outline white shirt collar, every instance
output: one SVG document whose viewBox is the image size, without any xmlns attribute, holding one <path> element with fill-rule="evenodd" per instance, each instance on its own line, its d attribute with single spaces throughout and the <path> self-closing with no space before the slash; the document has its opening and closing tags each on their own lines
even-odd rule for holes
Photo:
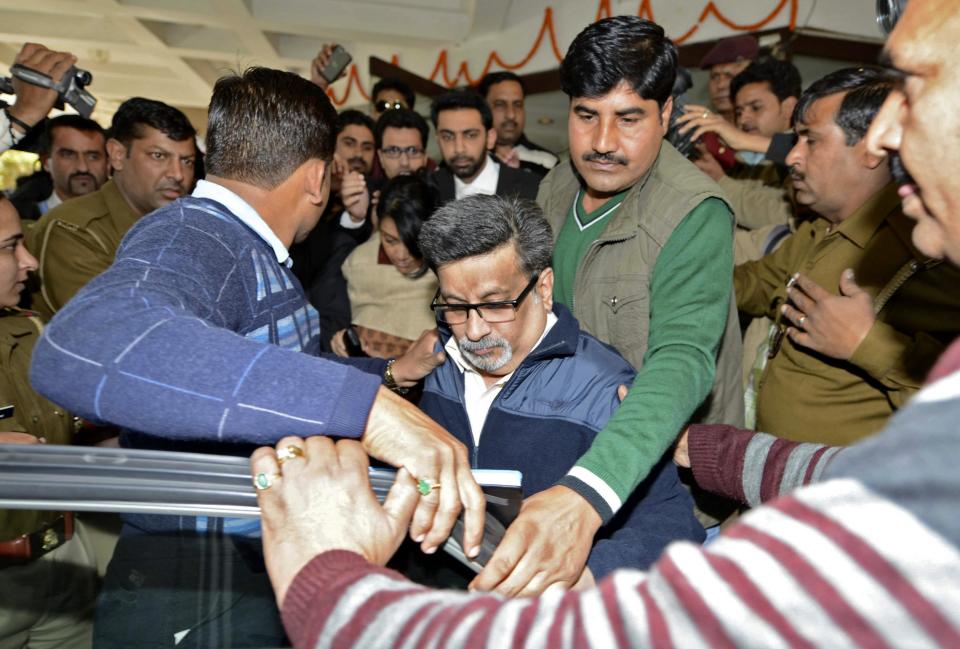
<svg viewBox="0 0 960 649">
<path fill-rule="evenodd" d="M 289 267 L 293 265 L 288 250 L 268 225 L 251 205 L 234 192 L 221 185 L 200 179 L 191 195 L 196 198 L 206 198 L 216 201 L 225 207 L 239 220 L 249 227 L 269 245 L 273 250 L 278 263 Z"/>
<path fill-rule="evenodd" d="M 492 195 L 496 193 L 499 175 L 500 165 L 493 160 L 489 155 L 486 155 L 485 165 L 477 177 L 469 184 L 464 182 L 454 174 L 455 194 L 455 198 L 458 199 L 475 194 Z"/>
<path fill-rule="evenodd" d="M 59 205 L 63 202 L 55 190 L 54 190 L 45 202 L 46 210 L 48 211 Z"/>
<path fill-rule="evenodd" d="M 465 361 L 461 353 L 455 336 L 451 335 L 444 348 L 449 358 L 455 363 L 462 373 L 467 372 L 473 373 L 479 375 L 480 373 L 471 365 Z M 541 335 L 528 354 L 536 350 L 557 322 L 558 318 L 552 311 L 547 314 L 545 326 Z M 503 385 L 512 377 L 512 373 L 498 379 L 496 383 L 492 385 Z"/>
<path fill-rule="evenodd" d="M 513 373 L 500 377 L 492 385 L 487 386 L 483 376 L 463 359 L 456 338 L 452 336 L 445 346 L 448 358 L 452 359 L 463 375 L 464 382 L 463 389 L 464 404 L 475 446 L 479 446 L 482 433 L 489 410 L 505 384 L 512 378 Z M 550 312 L 547 316 L 546 324 L 540 337 L 532 349 L 531 353 L 539 346 L 557 321 L 557 316 Z"/>
</svg>

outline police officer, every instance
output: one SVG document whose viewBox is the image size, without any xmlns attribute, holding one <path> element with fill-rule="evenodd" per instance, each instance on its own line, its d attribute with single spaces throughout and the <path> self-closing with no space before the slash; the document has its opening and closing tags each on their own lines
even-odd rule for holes
<svg viewBox="0 0 960 649">
<path fill-rule="evenodd" d="M 0 648 L 34 646 L 89 647 L 92 640 L 92 613 L 97 587 L 96 556 L 71 512 L 0 510 Z M 31 353 L 43 327 L 37 315 L 16 308 L 28 271 L 37 269 L 37 261 L 25 248 L 18 214 L 12 204 L 0 194 L 0 444 L 70 444 L 74 424 L 70 415 L 32 390 L 28 378 Z"/>
<path fill-rule="evenodd" d="M 39 259 L 40 291 L 33 294 L 32 307 L 47 318 L 52 317 L 75 293 L 94 277 L 108 268 L 124 235 L 142 216 L 188 193 L 194 185 L 196 153 L 195 131 L 182 112 L 161 102 L 135 97 L 121 104 L 114 116 L 106 145 L 113 177 L 97 191 L 66 202 L 46 213 L 29 233 L 28 249 Z"/>
</svg>

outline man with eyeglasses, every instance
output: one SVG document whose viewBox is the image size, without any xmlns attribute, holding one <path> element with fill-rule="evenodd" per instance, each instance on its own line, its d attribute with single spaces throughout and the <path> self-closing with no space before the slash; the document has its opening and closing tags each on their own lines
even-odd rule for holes
<svg viewBox="0 0 960 649">
<path fill-rule="evenodd" d="M 424 118 L 414 111 L 402 108 L 395 110 L 390 110 L 382 114 L 375 127 L 375 136 L 378 160 L 387 180 L 400 175 L 409 175 L 424 167 L 428 160 L 425 151 L 428 135 L 428 127 Z"/>
<path fill-rule="evenodd" d="M 422 225 L 419 244 L 425 260 L 439 277 L 439 288 L 433 303 L 447 360 L 427 378 L 420 407 L 467 446 L 473 468 L 520 470 L 523 475 L 524 506 L 495 554 L 516 554 L 517 569 L 496 588 L 504 594 L 537 595 L 551 583 L 536 575 L 540 567 L 532 560 L 543 547 L 553 546 L 562 531 L 548 527 L 519 533 L 530 525 L 545 493 L 570 492 L 561 482 L 619 405 L 618 386 L 631 383 L 635 372 L 616 351 L 584 332 L 566 308 L 553 300 L 552 231 L 536 203 L 479 194 L 446 204 Z M 673 463 L 661 459 L 614 520 L 599 530 L 593 542 L 582 549 L 590 555 L 580 584 L 589 584 L 619 567 L 646 567 L 674 539 L 703 540 L 703 530 L 693 514 L 693 500 L 681 486 Z M 444 557 L 419 557 L 415 577 L 452 571 L 453 563 Z M 568 561 L 582 565 L 585 557 L 570 557 Z M 452 580 L 444 586 L 466 585 Z M 471 586 L 485 578 L 483 572 Z"/>
</svg>

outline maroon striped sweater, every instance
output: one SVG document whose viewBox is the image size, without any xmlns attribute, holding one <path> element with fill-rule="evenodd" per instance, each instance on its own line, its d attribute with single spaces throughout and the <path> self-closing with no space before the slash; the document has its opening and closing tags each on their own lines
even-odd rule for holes
<svg viewBox="0 0 960 649">
<path fill-rule="evenodd" d="M 940 379 L 928 386 L 877 436 L 844 450 L 772 439 L 765 435 L 714 427 L 697 428 L 690 433 L 690 453 L 697 479 L 705 486 L 758 506 L 728 529 L 707 549 L 687 543 L 672 544 L 649 572 L 619 571 L 588 592 L 549 593 L 537 599 L 506 600 L 494 595 L 435 591 L 416 586 L 394 572 L 370 564 L 358 555 L 340 550 L 317 555 L 299 574 L 289 589 L 282 614 L 289 634 L 296 647 L 361 646 L 611 647 L 618 646 L 683 647 L 960 647 L 960 453 L 960 348 L 955 342 L 935 372 Z"/>
</svg>

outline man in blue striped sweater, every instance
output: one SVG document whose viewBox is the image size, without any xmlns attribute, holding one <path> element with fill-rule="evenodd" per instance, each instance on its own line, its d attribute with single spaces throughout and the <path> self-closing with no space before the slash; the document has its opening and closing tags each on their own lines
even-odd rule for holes
<svg viewBox="0 0 960 649">
<path fill-rule="evenodd" d="M 483 594 L 459 595 L 417 588 L 375 565 L 389 555 L 415 501 L 406 481 L 383 508 L 357 487 L 365 480 L 363 452 L 347 443 L 315 438 L 306 441 L 307 463 L 284 471 L 284 485 L 261 494 L 268 565 L 292 640 L 297 647 L 362 645 L 369 646 L 788 647 L 960 647 L 960 515 L 958 509 L 960 446 L 960 342 L 953 343 L 934 368 L 925 388 L 892 418 L 884 432 L 839 451 L 757 435 L 692 427 L 688 454 L 697 479 L 709 487 L 755 502 L 771 498 L 722 533 L 706 550 L 684 542 L 672 545 L 648 572 L 620 571 L 590 591 L 511 600 Z M 960 138 L 960 80 L 954 55 L 960 36 L 960 18 L 953 0 L 911 0 L 886 47 L 902 83 L 891 93 L 867 137 L 872 154 L 898 150 L 904 166 L 915 178 L 900 177 L 904 211 L 918 221 L 912 237 L 924 253 L 960 264 L 960 150 L 943 144 Z M 322 540 L 303 534 L 308 526 L 285 517 L 283 507 L 294 491 L 309 488 L 350 487 L 349 495 L 335 505 L 364 518 L 377 535 L 362 534 L 354 522 L 331 526 L 336 510 L 330 508 Z M 259 449 L 252 462 L 255 472 L 276 465 L 273 449 Z M 272 540 L 296 532 L 311 542 L 296 549 Z M 801 482 L 818 483 L 789 493 Z M 320 520 L 326 512 L 322 508 L 311 513 Z"/>
<path fill-rule="evenodd" d="M 434 422 L 386 388 L 422 376 L 437 359 L 429 337 L 420 342 L 427 352 L 385 364 L 374 360 L 353 366 L 317 357 L 321 333 L 317 312 L 310 306 L 290 268 L 288 248 L 313 229 L 327 201 L 336 116 L 324 92 L 295 74 L 257 68 L 217 81 L 209 110 L 207 177 L 192 194 L 141 219 L 123 240 L 112 267 L 87 285 L 52 321 L 34 352 L 31 379 L 39 392 L 85 418 L 124 427 L 120 442 L 127 447 L 248 454 L 255 444 L 274 442 L 286 434 L 360 437 L 369 454 L 440 486 L 424 495 L 410 535 L 426 549 L 434 549 L 447 538 L 463 502 L 467 508 L 465 549 L 478 547 L 483 525 L 483 495 L 472 479 L 464 447 Z M 197 517 L 128 515 L 98 605 L 95 633 L 97 647 L 168 646 L 277 646 L 285 642 L 262 562 L 258 527 L 238 520 Z M 260 479 L 261 488 L 280 478 L 267 474 Z"/>
</svg>

